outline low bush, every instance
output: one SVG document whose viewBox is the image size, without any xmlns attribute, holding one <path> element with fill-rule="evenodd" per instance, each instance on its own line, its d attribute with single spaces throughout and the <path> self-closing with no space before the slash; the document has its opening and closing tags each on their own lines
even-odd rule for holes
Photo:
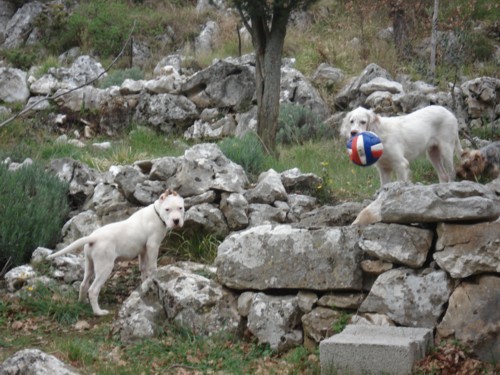
<svg viewBox="0 0 500 375">
<path fill-rule="evenodd" d="M 333 133 L 324 123 L 320 121 L 314 113 L 309 109 L 300 105 L 288 104 L 283 104 L 280 106 L 279 119 L 279 127 L 276 137 L 277 143 L 286 145 L 293 144 L 300 145 L 309 140 L 316 140 L 322 138 L 333 138 Z"/>
<path fill-rule="evenodd" d="M 144 79 L 144 72 L 140 68 L 134 67 L 133 68 L 116 70 L 109 73 L 106 77 L 101 80 L 100 87 L 103 88 L 107 88 L 113 86 L 120 86 L 126 79 L 130 79 L 138 81 Z"/>
<path fill-rule="evenodd" d="M 270 157 L 266 155 L 263 145 L 255 133 L 250 132 L 241 138 L 227 138 L 218 143 L 221 150 L 225 155 L 227 157 L 235 163 L 243 167 L 246 173 L 251 176 L 256 176 L 266 169 L 270 164 Z"/>
<path fill-rule="evenodd" d="M 60 238 L 60 230 L 69 211 L 67 196 L 68 186 L 53 175 L 46 173 L 42 167 L 38 165 L 27 166 L 15 171 L 9 171 L 5 165 L 0 165 L 0 210 L 2 214 L 0 220 L 0 271 L 10 267 L 27 263 L 35 249 L 40 246 L 47 247 L 53 247 Z"/>
<path fill-rule="evenodd" d="M 0 50 L 0 57 L 2 57 L 13 67 L 23 70 L 27 70 L 34 65 L 37 60 L 38 56 L 34 49 L 28 47 L 26 48 L 18 48 L 6 49 Z"/>
</svg>

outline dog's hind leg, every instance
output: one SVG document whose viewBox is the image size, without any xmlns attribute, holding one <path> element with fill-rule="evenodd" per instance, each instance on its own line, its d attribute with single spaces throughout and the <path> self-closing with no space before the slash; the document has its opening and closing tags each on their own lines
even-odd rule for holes
<svg viewBox="0 0 500 375">
<path fill-rule="evenodd" d="M 101 309 L 99 306 L 98 301 L 99 294 L 102 287 L 109 277 L 110 276 L 114 266 L 114 260 L 110 261 L 102 261 L 94 261 L 94 265 L 95 279 L 89 289 L 88 296 L 89 294 L 89 301 L 92 307 L 94 314 L 100 316 L 109 314 L 109 311 Z"/>
<path fill-rule="evenodd" d="M 448 165 L 444 165 L 449 163 L 444 162 L 445 158 L 441 150 L 438 145 L 434 145 L 429 147 L 427 151 L 427 156 L 430 161 L 438 174 L 438 178 L 440 183 L 449 182 L 452 180 L 451 172 L 449 170 L 453 168 Z"/>
<path fill-rule="evenodd" d="M 94 275 L 94 265 L 92 260 L 86 253 L 85 256 L 85 260 L 84 277 L 82 282 L 80 286 L 79 295 L 79 300 L 80 302 L 84 302 L 86 298 L 89 289 L 90 283 L 91 280 Z"/>
</svg>

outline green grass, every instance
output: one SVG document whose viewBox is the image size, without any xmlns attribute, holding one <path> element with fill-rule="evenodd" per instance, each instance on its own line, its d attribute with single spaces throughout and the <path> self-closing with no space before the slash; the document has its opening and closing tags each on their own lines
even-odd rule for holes
<svg viewBox="0 0 500 375">
<path fill-rule="evenodd" d="M 46 317 L 63 325 L 70 325 L 75 323 L 80 319 L 91 316 L 92 313 L 89 305 L 77 302 L 77 292 L 73 289 L 64 289 L 53 283 L 48 285 L 40 283 L 35 285 L 27 287 L 20 293 L 19 300 L 20 314 L 24 313 L 33 315 Z"/>
<path fill-rule="evenodd" d="M 323 185 L 317 188 L 316 194 L 323 196 L 326 202 L 335 202 L 349 200 L 360 200 L 370 197 L 375 193 L 379 186 L 379 181 L 378 174 L 374 168 L 359 167 L 351 162 L 348 157 L 344 142 L 336 140 L 326 140 L 328 141 L 309 142 L 299 146 L 294 146 L 280 149 L 280 159 L 278 169 L 283 170 L 295 167 L 299 168 L 303 173 L 314 173 L 323 178 Z"/>
<path fill-rule="evenodd" d="M 59 358 L 75 367 L 84 374 L 143 374 L 175 373 L 181 371 L 205 373 L 216 372 L 231 374 L 246 374 L 264 370 L 268 373 L 278 373 L 285 368 L 290 369 L 289 374 L 319 374 L 319 363 L 317 351 L 312 353 L 300 347 L 282 355 L 275 354 L 266 346 L 225 333 L 209 336 L 196 336 L 188 330 L 171 323 L 165 322 L 163 334 L 158 337 L 126 344 L 110 333 L 110 327 L 113 317 L 97 318 L 90 316 L 84 317 L 90 326 L 89 330 L 77 331 L 74 327 L 50 319 L 43 321 L 38 316 L 38 309 L 33 309 L 34 303 L 24 304 L 10 303 L 6 304 L 0 299 L 0 344 L 0 363 L 11 354 L 21 348 L 36 347 Z M 9 328 L 9 321 L 21 321 L 22 329 L 14 330 Z M 311 354 L 316 360 L 311 362 Z M 20 309 L 24 314 L 17 314 Z"/>
<path fill-rule="evenodd" d="M 206 264 L 212 264 L 216 258 L 218 246 L 221 242 L 221 240 L 210 234 L 207 235 L 199 232 L 190 233 L 189 235 L 184 235 L 178 232 L 171 232 L 167 237 L 161 250 L 164 255 L 171 257 L 177 260 L 194 261 Z"/>
<path fill-rule="evenodd" d="M 253 181 L 260 173 L 272 168 L 279 172 L 297 167 L 304 173 L 313 173 L 323 178 L 324 183 L 313 191 L 305 192 L 318 197 L 325 203 L 330 203 L 348 200 L 361 200 L 372 197 L 379 187 L 379 178 L 375 167 L 360 167 L 352 163 L 348 158 L 344 140 L 326 138 L 316 141 L 310 140 L 299 144 L 279 145 L 279 160 L 265 156 L 258 146 L 258 140 L 249 136 L 240 141 L 233 139 L 224 140 L 219 145 L 228 158 L 243 166 Z M 105 171 L 112 165 L 127 165 L 139 160 L 151 159 L 166 156 L 182 156 L 188 144 L 174 140 L 145 127 L 136 126 L 131 128 L 119 138 L 110 139 L 112 146 L 109 150 L 99 150 L 92 147 L 90 143 L 108 140 L 102 137 L 88 141 L 86 148 L 78 148 L 69 144 L 62 144 L 54 142 L 56 135 L 45 134 L 35 129 L 27 130 L 15 122 L 12 127 L 8 126 L 0 130 L 0 157 L 10 156 L 20 162 L 28 157 L 46 162 L 56 158 L 70 157 L 79 160 L 100 171 Z M 423 158 L 412 162 L 412 180 L 427 183 L 437 182 L 437 178 L 427 159 Z"/>
<path fill-rule="evenodd" d="M 349 324 L 352 314 L 345 311 L 341 311 L 341 313 L 339 317 L 332 325 L 333 332 L 337 334 L 342 332 L 346 326 L 347 325 Z"/>
</svg>

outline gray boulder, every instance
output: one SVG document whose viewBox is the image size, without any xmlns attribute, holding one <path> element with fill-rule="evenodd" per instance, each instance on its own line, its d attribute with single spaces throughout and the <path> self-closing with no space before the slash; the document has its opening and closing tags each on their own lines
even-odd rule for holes
<svg viewBox="0 0 500 375">
<path fill-rule="evenodd" d="M 362 285 L 362 274 L 359 265 L 363 251 L 356 246 L 359 233 L 356 227 L 334 228 L 312 230 L 292 228 L 288 225 L 261 225 L 230 235 L 219 246 L 216 261 L 218 280 L 228 288 L 261 290 L 272 289 L 342 290 L 349 289 L 360 290 Z"/>
<path fill-rule="evenodd" d="M 142 123 L 146 123 L 168 134 L 180 134 L 187 129 L 198 116 L 198 112 L 195 103 L 184 96 L 180 95 L 175 95 L 167 93 L 153 95 L 148 93 L 141 93 L 139 100 L 134 116 L 134 120 Z"/>
<path fill-rule="evenodd" d="M 311 211 L 303 213 L 301 216 L 299 224 L 305 227 L 334 226 L 343 226 L 350 225 L 355 219 L 364 206 L 362 203 L 356 202 L 345 202 L 334 206 L 326 205 L 321 206 Z"/>
<path fill-rule="evenodd" d="M 500 95 L 500 79 L 492 77 L 480 77 L 478 78 L 464 82 L 461 87 L 467 106 L 468 113 L 471 118 L 475 118 L 486 117 L 492 122 L 496 117 L 498 115 L 496 107 L 498 103 L 498 95 Z"/>
<path fill-rule="evenodd" d="M 49 69 L 48 73 L 54 76 L 59 81 L 64 82 L 67 87 L 75 87 L 89 83 L 95 80 L 99 77 L 101 79 L 106 76 L 105 69 L 103 68 L 101 63 L 92 57 L 87 55 L 81 55 L 75 59 L 69 68 L 62 67 Z"/>
<path fill-rule="evenodd" d="M 319 93 L 305 77 L 302 73 L 295 69 L 287 66 L 282 66 L 281 71 L 280 103 L 290 103 L 301 106 L 310 110 L 315 117 L 320 121 L 326 119 L 330 113 L 328 106 L 322 98 Z"/>
<path fill-rule="evenodd" d="M 94 189 L 93 183 L 98 179 L 98 172 L 88 167 L 88 166 L 81 162 L 70 158 L 63 158 L 61 159 L 55 159 L 51 160 L 48 170 L 63 181 L 69 184 L 69 194 L 72 199 L 83 201 L 84 200 L 93 193 Z"/>
<path fill-rule="evenodd" d="M 433 256 L 440 267 L 446 271 L 454 278 L 458 278 L 462 279 L 473 275 L 488 272 L 495 272 L 500 273 L 500 220 L 494 221 L 496 222 L 467 225 L 440 223 L 437 228 L 438 238 L 436 245 L 436 251 Z"/>
<path fill-rule="evenodd" d="M 248 316 L 248 330 L 258 339 L 260 344 L 269 344 L 271 349 L 278 352 L 285 351 L 293 347 L 301 344 L 303 339 L 303 334 L 300 328 L 301 318 L 302 314 L 298 305 L 298 301 L 296 296 L 270 296 L 263 293 L 255 293 L 252 299 Z"/>
<path fill-rule="evenodd" d="M 16 8 L 15 4 L 10 1 L 2 0 L 0 0 L 0 41 L 4 42 L 5 38 L 5 32 L 8 23 L 11 18 L 15 13 L 16 12 Z"/>
<path fill-rule="evenodd" d="M 37 1 L 30 2 L 27 2 L 15 12 L 15 14 L 9 19 L 4 28 L 5 41 L 3 43 L 2 47 L 11 49 L 20 47 L 29 39 L 31 34 L 36 31 L 35 24 L 37 17 L 43 10 L 43 6 L 41 2 Z"/>
<path fill-rule="evenodd" d="M 26 103 L 30 95 L 27 82 L 27 73 L 19 69 L 13 68 L 8 68 L 0 67 L 0 102 L 13 103 L 18 102 L 22 103 Z"/>
<path fill-rule="evenodd" d="M 203 275 L 206 271 L 201 267 L 199 275 L 196 271 L 179 276 L 167 282 L 159 281 L 159 297 L 167 314 L 167 318 L 172 320 L 178 324 L 190 329 L 193 333 L 198 334 L 209 335 L 223 331 L 231 333 L 236 333 L 240 325 L 240 317 L 237 311 L 237 297 L 234 293 L 223 287 L 213 280 Z"/>
<path fill-rule="evenodd" d="M 381 221 L 388 223 L 398 223 L 402 224 L 421 223 L 456 222 L 490 221 L 497 219 L 500 215 L 500 198 L 486 186 L 470 181 L 463 181 L 428 185 L 413 184 L 405 182 L 398 182 L 390 183 L 382 187 L 376 199 L 360 212 L 355 222 L 365 224 Z"/>
<path fill-rule="evenodd" d="M 313 74 L 312 79 L 315 84 L 321 86 L 321 85 L 326 86 L 334 86 L 341 82 L 344 79 L 345 75 L 341 69 L 333 67 L 326 63 L 321 63 Z"/>
<path fill-rule="evenodd" d="M 45 353 L 37 349 L 24 349 L 17 352 L 5 360 L 0 366 L 0 374 L 7 375 L 51 375 L 55 374 L 60 375 L 78 375 L 79 373 L 76 369 L 62 362 L 54 356 Z"/>
<path fill-rule="evenodd" d="M 220 59 L 219 61 L 207 68 L 195 74 L 186 81 L 181 87 L 181 92 L 200 108 L 208 108 L 212 107 L 229 108 L 237 112 L 247 110 L 250 106 L 255 93 L 255 80 L 253 71 L 246 65 L 237 65 Z"/>
<path fill-rule="evenodd" d="M 427 254 L 431 248 L 434 236 L 434 232 L 430 230 L 395 224 L 388 224 L 379 223 L 364 228 L 358 245 L 364 250 L 366 254 L 384 261 L 408 266 L 412 268 L 418 268 L 422 267 L 427 258 Z"/>
<path fill-rule="evenodd" d="M 219 238 L 225 237 L 229 232 L 229 227 L 221 210 L 215 204 L 203 203 L 192 207 L 186 211 L 184 225 L 184 231 L 197 233 L 201 231 L 205 233 L 210 233 Z"/>
<path fill-rule="evenodd" d="M 362 85 L 371 81 L 375 78 L 380 77 L 384 78 L 388 80 L 392 80 L 392 78 L 388 72 L 384 69 L 375 64 L 369 64 L 359 76 L 354 78 L 346 85 L 340 91 L 335 98 L 335 103 L 336 107 L 342 110 L 349 110 L 357 107 L 364 103 L 366 96 L 362 94 L 360 90 Z"/>
<path fill-rule="evenodd" d="M 287 201 L 287 193 L 282 183 L 280 175 L 274 170 L 270 169 L 259 176 L 257 185 L 253 188 L 246 191 L 244 195 L 249 203 L 260 203 L 271 204 L 278 200 L 279 201 Z"/>
<path fill-rule="evenodd" d="M 409 327 L 420 327 L 433 328 L 444 311 L 445 306 L 452 292 L 452 283 L 446 272 L 439 270 L 426 269 L 422 270 L 416 270 L 400 268 L 385 272 L 378 277 L 369 294 L 360 307 L 359 312 L 365 312 L 385 314 L 398 324 Z"/>
<path fill-rule="evenodd" d="M 248 184 L 248 179 L 242 167 L 234 163 L 225 156 L 217 145 L 213 144 L 198 144 L 187 150 L 182 158 L 176 174 L 167 180 L 168 186 L 177 190 L 183 196 L 191 196 L 201 194 L 211 189 L 231 193 L 242 193 L 244 189 Z"/>
<path fill-rule="evenodd" d="M 455 289 L 450 297 L 449 304 L 445 316 L 437 328 L 437 333 L 441 339 L 454 338 L 467 346 L 480 360 L 493 363 L 500 358 L 500 277 L 493 274 L 476 276 L 463 282 Z"/>
</svg>

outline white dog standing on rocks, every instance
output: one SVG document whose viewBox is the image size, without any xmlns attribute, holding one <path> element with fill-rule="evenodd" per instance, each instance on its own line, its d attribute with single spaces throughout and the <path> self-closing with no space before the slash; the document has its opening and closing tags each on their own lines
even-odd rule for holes
<svg viewBox="0 0 500 375">
<path fill-rule="evenodd" d="M 65 248 L 46 257 L 51 259 L 77 249 L 84 246 L 85 262 L 84 278 L 80 287 L 79 300 L 83 302 L 88 292 L 89 300 L 95 315 L 105 315 L 109 312 L 100 308 L 98 302 L 98 298 L 101 288 L 110 276 L 116 259 L 132 259 L 139 255 L 139 266 L 141 273 L 141 277 L 143 281 L 156 271 L 159 248 L 169 229 L 182 227 L 184 223 L 184 199 L 175 192 L 168 190 L 152 204 L 136 212 L 127 219 L 122 221 L 106 225 L 94 231 L 91 235 L 81 238 Z M 90 282 L 92 277 L 96 277 L 91 286 Z"/>
<path fill-rule="evenodd" d="M 348 113 L 343 120 L 340 132 L 342 136 L 348 138 L 364 131 L 371 131 L 377 134 L 383 143 L 384 149 L 382 156 L 374 165 L 378 170 L 382 186 L 391 181 L 392 172 L 396 172 L 397 180 L 410 181 L 410 161 L 425 153 L 437 172 L 440 183 L 453 181 L 455 177 L 454 160 L 454 153 L 459 157 L 462 152 L 458 132 L 458 123 L 456 117 L 446 108 L 439 106 L 429 106 L 407 115 L 391 117 L 382 117 L 367 109 L 360 107 Z"/>
</svg>

